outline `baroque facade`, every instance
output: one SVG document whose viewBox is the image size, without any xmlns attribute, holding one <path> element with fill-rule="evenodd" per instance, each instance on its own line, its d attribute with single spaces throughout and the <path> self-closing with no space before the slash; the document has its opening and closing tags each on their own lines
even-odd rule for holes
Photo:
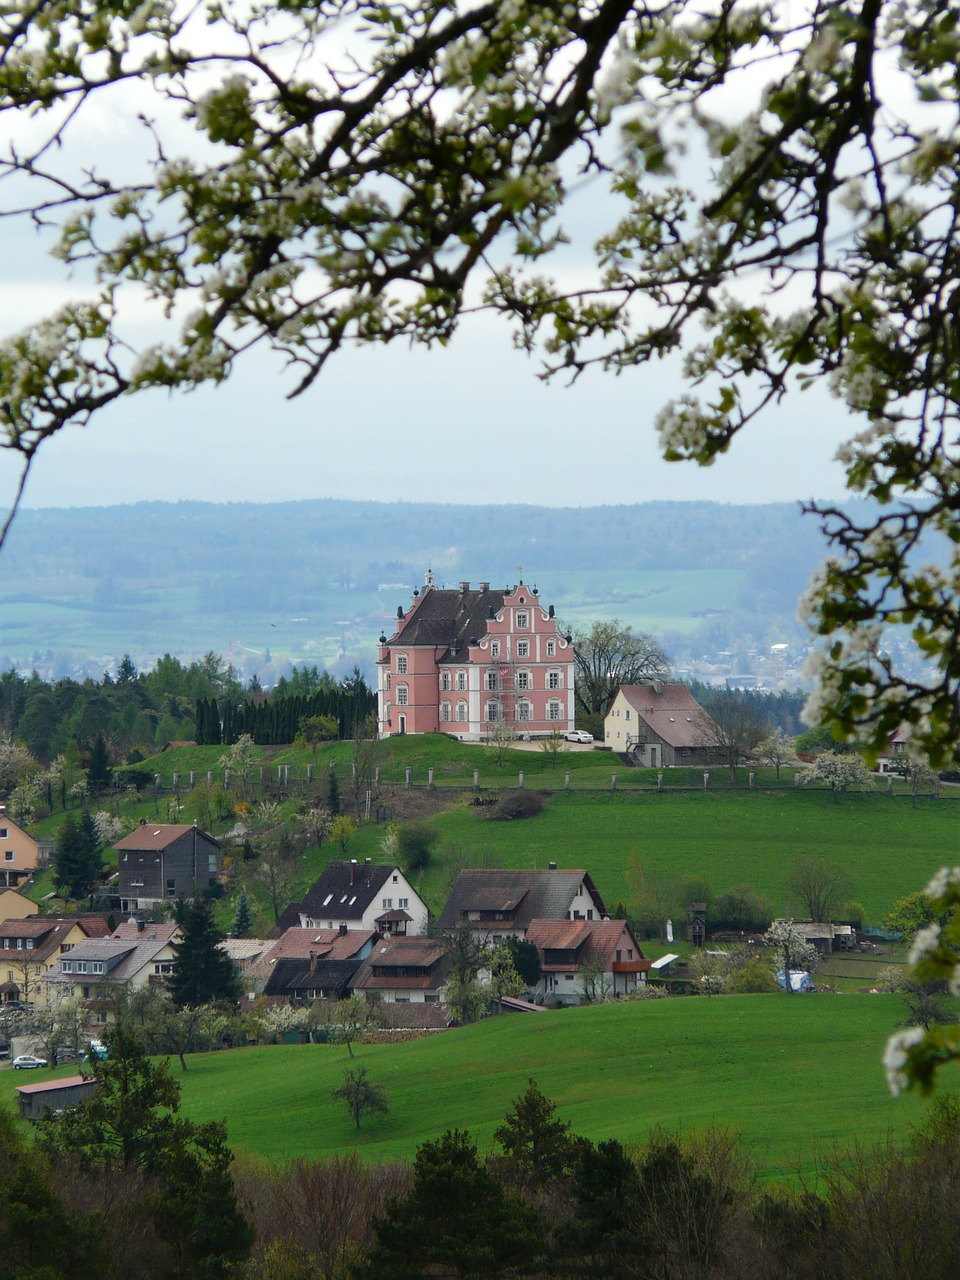
<svg viewBox="0 0 960 1280">
<path fill-rule="evenodd" d="M 431 570 L 406 611 L 399 609 L 395 634 L 380 637 L 378 672 L 379 735 L 446 732 L 472 742 L 488 738 L 504 723 L 522 736 L 536 737 L 574 729 L 574 657 L 572 639 L 559 633 L 553 606 L 542 605 L 536 586 L 519 585 L 495 591 L 484 581 L 474 590 L 469 582 L 461 582 L 457 589 L 438 588 Z"/>
</svg>

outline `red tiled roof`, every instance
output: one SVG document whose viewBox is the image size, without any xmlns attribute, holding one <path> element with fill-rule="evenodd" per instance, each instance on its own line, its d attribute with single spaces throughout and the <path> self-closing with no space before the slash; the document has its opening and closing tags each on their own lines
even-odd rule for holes
<svg viewBox="0 0 960 1280">
<path fill-rule="evenodd" d="M 195 830 L 192 824 L 148 824 L 138 827 L 132 832 L 115 843 L 114 848 L 120 851 L 151 851 L 164 849 L 186 834 Z M 206 832 L 196 829 L 199 837 L 219 847 L 219 842 Z"/>
<path fill-rule="evenodd" d="M 707 745 L 710 737 L 705 728 L 713 723 L 685 685 L 672 683 L 659 683 L 655 685 L 650 684 L 621 686 L 619 691 L 636 711 L 639 718 L 672 747 L 691 747 Z"/>
</svg>

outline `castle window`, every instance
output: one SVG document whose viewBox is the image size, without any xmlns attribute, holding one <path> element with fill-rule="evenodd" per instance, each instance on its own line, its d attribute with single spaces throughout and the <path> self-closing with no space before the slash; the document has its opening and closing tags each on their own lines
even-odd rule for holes
<svg viewBox="0 0 960 1280">
<path fill-rule="evenodd" d="M 391 673 L 387 670 L 384 677 L 384 690 L 389 692 L 391 687 Z"/>
<path fill-rule="evenodd" d="M 502 719 L 502 713 L 500 704 L 495 701 L 489 701 L 486 707 L 486 720 L 491 723 L 498 722 Z"/>
<path fill-rule="evenodd" d="M 449 671 L 444 670 L 441 674 L 440 679 L 440 689 L 447 692 L 451 686 L 451 679 Z"/>
<path fill-rule="evenodd" d="M 467 686 L 466 681 L 466 672 L 462 670 L 458 670 L 456 676 L 456 687 L 458 691 L 465 691 Z"/>
<path fill-rule="evenodd" d="M 449 701 L 443 701 L 440 705 L 440 720 L 445 723 L 450 721 L 451 717 L 451 706 Z"/>
<path fill-rule="evenodd" d="M 529 623 L 529 616 L 527 612 L 518 610 L 516 614 L 516 627 L 519 629 L 524 629 L 528 627 Z"/>
<path fill-rule="evenodd" d="M 528 670 L 521 670 L 516 673 L 516 689 L 526 690 L 531 687 L 530 674 Z"/>
<path fill-rule="evenodd" d="M 516 653 L 518 658 L 527 658 L 529 655 L 529 642 L 526 640 L 518 640 L 516 646 Z"/>
<path fill-rule="evenodd" d="M 548 689 L 558 689 L 562 687 L 561 682 L 561 673 L 557 670 L 552 670 L 548 672 L 547 681 L 547 685 Z"/>
<path fill-rule="evenodd" d="M 486 686 L 487 690 L 494 691 L 498 690 L 500 686 L 499 675 L 497 671 L 493 670 L 488 670 L 486 674 Z"/>
<path fill-rule="evenodd" d="M 398 684 L 396 691 L 396 700 L 398 706 L 408 706 L 408 687 L 404 684 Z"/>
<path fill-rule="evenodd" d="M 407 655 L 403 653 L 398 653 L 396 656 L 396 666 L 397 674 L 402 675 L 406 675 L 408 670 L 407 665 Z"/>
<path fill-rule="evenodd" d="M 532 707 L 529 701 L 522 700 L 517 703 L 517 720 L 523 722 L 529 722 L 532 718 Z"/>
<path fill-rule="evenodd" d="M 467 705 L 465 701 L 460 700 L 457 704 L 456 713 L 456 718 L 458 723 L 465 723 L 467 720 Z"/>
<path fill-rule="evenodd" d="M 549 657 L 554 657 L 556 653 L 556 641 L 553 639 L 549 639 L 546 644 L 546 655 Z"/>
<path fill-rule="evenodd" d="M 491 642 L 491 657 L 495 659 L 500 657 L 500 640 L 495 640 Z"/>
<path fill-rule="evenodd" d="M 547 719 L 550 721 L 558 721 L 562 719 L 562 708 L 561 703 L 557 700 L 552 700 L 548 703 L 547 710 Z"/>
</svg>

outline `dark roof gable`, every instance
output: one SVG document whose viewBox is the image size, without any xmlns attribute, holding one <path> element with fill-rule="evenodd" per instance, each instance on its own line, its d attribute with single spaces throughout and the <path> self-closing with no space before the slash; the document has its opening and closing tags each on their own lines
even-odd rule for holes
<svg viewBox="0 0 960 1280">
<path fill-rule="evenodd" d="M 581 883 L 586 885 L 602 916 L 608 915 L 603 901 L 589 875 L 583 870 L 498 870 L 462 870 L 444 908 L 440 922 L 441 929 L 454 929 L 468 921 L 468 912 L 504 913 L 507 918 L 499 922 L 484 920 L 481 924 L 504 928 L 524 929 L 532 919 L 565 920 Z"/>
<path fill-rule="evenodd" d="M 312 919 L 359 920 L 398 867 L 394 865 L 385 865 L 332 860 L 299 904 L 298 912 Z"/>
<path fill-rule="evenodd" d="M 420 645 L 450 650 L 456 645 L 457 653 L 444 655 L 448 660 L 467 661 L 469 642 L 478 640 L 486 634 L 492 611 L 495 616 L 503 607 L 505 595 L 504 590 L 451 590 L 428 588 L 416 602 L 389 642 L 391 646 Z"/>
</svg>

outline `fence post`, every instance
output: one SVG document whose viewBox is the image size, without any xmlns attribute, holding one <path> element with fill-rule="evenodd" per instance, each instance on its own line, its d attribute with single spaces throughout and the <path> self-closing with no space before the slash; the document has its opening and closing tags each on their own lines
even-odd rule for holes
<svg viewBox="0 0 960 1280">
<path fill-rule="evenodd" d="M 706 790 L 708 789 L 709 779 L 709 771 L 705 769 L 703 776 L 703 789 Z"/>
<path fill-rule="evenodd" d="M 475 769 L 473 773 L 473 787 L 474 791 L 479 791 L 479 770 Z"/>
<path fill-rule="evenodd" d="M 177 792 L 179 789 L 179 783 L 180 777 L 179 772 L 175 771 L 172 776 L 172 783 L 174 791 Z"/>
<path fill-rule="evenodd" d="M 405 787 L 409 789 L 411 787 L 412 775 L 412 768 L 408 765 L 405 769 Z"/>
<path fill-rule="evenodd" d="M 308 782 L 312 781 L 313 775 L 313 766 L 311 762 L 306 765 L 306 779 Z"/>
<path fill-rule="evenodd" d="M 753 790 L 754 788 L 755 773 L 752 771 L 750 771 L 748 777 L 748 785 L 749 789 Z"/>
<path fill-rule="evenodd" d="M 434 789 L 434 768 L 429 766 L 428 771 L 428 777 L 427 784 L 428 790 Z"/>
<path fill-rule="evenodd" d="M 224 785 L 225 789 L 229 789 L 231 773 L 229 769 L 225 767 L 224 772 Z"/>
<path fill-rule="evenodd" d="M 210 784 L 212 784 L 213 778 L 213 772 L 211 768 L 206 771 L 207 781 Z"/>
<path fill-rule="evenodd" d="M 381 784 L 381 766 L 377 765 L 375 769 L 375 776 L 374 778 L 375 786 L 379 788 Z"/>
<path fill-rule="evenodd" d="M 565 774 L 564 790 L 570 790 L 570 781 L 571 775 L 568 770 Z"/>
<path fill-rule="evenodd" d="M 611 776 L 611 791 L 616 791 L 617 774 L 613 773 Z"/>
<path fill-rule="evenodd" d="M 161 788 L 161 775 L 159 772 L 155 774 L 155 789 L 159 792 Z"/>
<path fill-rule="evenodd" d="M 524 772 L 519 770 L 518 779 L 518 789 L 524 789 Z"/>
<path fill-rule="evenodd" d="M 657 777 L 657 789 L 662 791 L 663 785 L 663 773 L 658 770 Z"/>
</svg>

